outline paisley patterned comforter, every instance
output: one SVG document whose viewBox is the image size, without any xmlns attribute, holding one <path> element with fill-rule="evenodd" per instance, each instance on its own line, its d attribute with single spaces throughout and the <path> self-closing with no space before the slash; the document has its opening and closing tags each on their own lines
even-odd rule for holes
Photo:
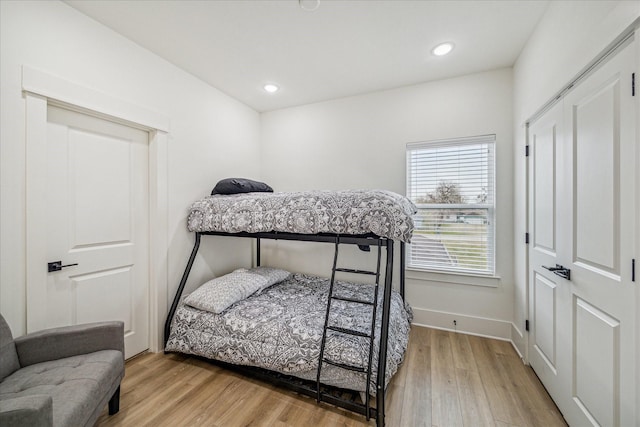
<svg viewBox="0 0 640 427">
<path fill-rule="evenodd" d="M 219 315 L 181 304 L 174 317 L 166 350 L 197 355 L 239 365 L 255 366 L 310 380 L 316 381 L 318 361 L 324 322 L 329 283 L 328 279 L 294 273 L 290 278 L 242 301 L 238 302 Z M 412 310 L 404 304 L 399 294 L 394 291 L 392 295 L 385 385 L 402 363 L 407 346 Z M 368 339 L 329 331 L 325 349 L 325 356 L 334 361 L 351 365 L 367 366 L 369 345 Z M 369 332 L 372 306 L 333 300 L 330 325 Z M 323 363 L 321 382 L 332 386 L 365 392 L 365 374 L 345 370 Z M 336 281 L 334 295 L 373 300 L 374 286 L 355 284 Z M 380 294 L 378 311 L 370 393 L 375 395 L 375 381 L 378 363 L 379 333 L 382 311 Z"/>
<path fill-rule="evenodd" d="M 213 231 L 234 233 L 239 232 L 266 232 L 275 231 L 307 234 L 328 233 L 358 235 L 372 233 L 382 237 L 409 242 L 414 227 L 412 217 L 416 210 L 415 205 L 405 197 L 393 192 L 382 190 L 351 190 L 347 191 L 320 191 L 285 193 L 246 193 L 230 195 L 216 195 L 207 197 L 196 202 L 191 206 L 188 222 L 188 230 L 200 232 Z"/>
</svg>

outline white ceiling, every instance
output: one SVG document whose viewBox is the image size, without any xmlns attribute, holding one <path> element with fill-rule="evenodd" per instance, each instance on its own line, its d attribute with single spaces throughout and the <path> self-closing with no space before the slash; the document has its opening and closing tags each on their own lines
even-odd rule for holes
<svg viewBox="0 0 640 427">
<path fill-rule="evenodd" d="M 523 1 L 509 0 L 487 1 L 321 0 L 318 8 L 312 12 L 301 9 L 297 0 L 208 1 L 106 1 L 66 0 L 68 4 L 220 90 L 260 112 L 392 88 L 513 65 L 528 38 L 547 7 L 548 1 Z M 453 41 L 457 47 L 446 57 L 435 57 L 429 51 L 442 41 Z M 261 87 L 268 82 L 278 84 L 282 90 L 269 95 Z"/>
</svg>

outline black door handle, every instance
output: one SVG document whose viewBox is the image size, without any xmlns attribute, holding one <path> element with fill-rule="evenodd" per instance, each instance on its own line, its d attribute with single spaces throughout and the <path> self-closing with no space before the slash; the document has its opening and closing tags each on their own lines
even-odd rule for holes
<svg viewBox="0 0 640 427">
<path fill-rule="evenodd" d="M 562 265 L 556 264 L 555 267 L 549 267 L 542 265 L 542 267 L 552 272 L 557 275 L 566 279 L 566 280 L 570 280 L 570 269 L 563 267 Z"/>
<path fill-rule="evenodd" d="M 59 271 L 63 268 L 67 267 L 76 266 L 79 264 L 75 263 L 66 265 L 62 265 L 62 261 L 53 261 L 55 262 L 50 262 L 46 265 L 48 265 L 48 272 L 52 272 Z"/>
</svg>

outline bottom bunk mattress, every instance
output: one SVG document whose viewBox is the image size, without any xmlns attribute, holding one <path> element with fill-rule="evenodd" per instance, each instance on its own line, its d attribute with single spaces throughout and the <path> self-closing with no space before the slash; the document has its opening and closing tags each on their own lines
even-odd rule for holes
<svg viewBox="0 0 640 427">
<path fill-rule="evenodd" d="M 233 305 L 218 315 L 181 303 L 174 316 L 166 350 L 196 355 L 237 365 L 255 366 L 308 380 L 316 380 L 329 286 L 329 279 L 301 274 L 292 274 L 289 278 Z M 411 310 L 398 293 L 393 290 L 390 314 L 385 387 L 402 362 L 407 347 L 411 318 Z M 369 357 L 369 339 L 328 330 L 324 357 L 346 365 L 367 366 Z M 373 306 L 332 299 L 330 325 L 369 333 Z M 358 391 L 366 391 L 366 374 L 339 368 L 325 363 L 322 367 L 321 382 L 331 386 Z M 358 284 L 336 281 L 333 295 L 372 302 L 375 290 L 373 285 Z M 378 360 L 383 286 L 379 290 L 370 393 L 374 395 Z"/>
</svg>

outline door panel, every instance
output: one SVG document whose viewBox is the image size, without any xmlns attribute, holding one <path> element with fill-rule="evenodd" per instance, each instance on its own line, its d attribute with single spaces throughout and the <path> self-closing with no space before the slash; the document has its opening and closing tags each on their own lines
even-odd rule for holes
<svg viewBox="0 0 640 427">
<path fill-rule="evenodd" d="M 620 82 L 618 77 L 612 82 L 608 83 L 595 93 L 571 107 L 574 146 L 573 150 L 575 170 L 574 179 L 574 246 L 575 260 L 597 269 L 619 274 L 619 249 L 620 245 L 619 232 L 619 138 L 618 129 L 620 121 L 619 112 L 616 107 L 619 101 Z"/>
<path fill-rule="evenodd" d="M 555 336 L 556 326 L 556 284 L 547 279 L 540 274 L 536 274 L 534 285 L 534 304 L 535 312 L 534 314 L 535 324 L 533 328 L 534 333 L 532 337 L 534 349 L 537 351 L 542 359 L 548 366 L 555 375 L 556 371 L 556 341 Z"/>
<path fill-rule="evenodd" d="M 556 248 L 556 233 L 555 220 L 556 208 L 555 204 L 556 196 L 556 177 L 555 173 L 556 155 L 556 138 L 557 124 L 553 121 L 546 126 L 540 126 L 532 135 L 534 177 L 533 184 L 534 210 L 533 221 L 535 222 L 533 236 L 533 245 L 537 251 L 547 251 L 551 256 L 555 256 Z"/>
<path fill-rule="evenodd" d="M 588 419 L 595 425 L 610 426 L 620 425 L 618 412 L 620 372 L 618 362 L 620 355 L 620 344 L 619 340 L 620 324 L 617 320 L 577 296 L 574 300 L 575 328 L 574 338 L 575 342 L 575 350 L 573 354 L 574 378 L 574 399 L 578 407 L 584 415 Z"/>
<path fill-rule="evenodd" d="M 116 318 L 124 322 L 125 331 L 133 330 L 132 307 L 132 289 L 134 288 L 132 266 L 126 266 L 96 273 L 86 274 L 71 277 L 72 284 L 75 289 L 76 318 L 78 323 L 83 323 L 99 321 L 111 318 Z"/>
<path fill-rule="evenodd" d="M 69 172 L 73 188 L 70 189 L 73 216 L 70 220 L 71 244 L 73 249 L 90 246 L 97 246 L 119 242 L 131 243 L 133 214 L 131 189 L 133 180 L 130 169 L 133 148 L 130 142 L 117 136 L 95 134 L 83 130 L 69 129 L 69 156 L 71 161 Z M 101 226 L 96 226 L 96 219 L 108 218 L 108 221 L 101 221 Z M 99 212 L 94 208 L 100 206 Z"/>
<path fill-rule="evenodd" d="M 46 307 L 32 308 L 45 310 L 47 327 L 59 326 L 106 320 L 122 320 L 125 324 L 125 356 L 130 357 L 148 348 L 149 309 L 148 248 L 148 132 L 96 117 L 49 105 L 47 112 L 47 128 L 46 235 L 45 242 L 47 259 L 75 265 L 47 274 Z"/>
<path fill-rule="evenodd" d="M 530 159 L 530 226 L 535 238 L 529 253 L 530 314 L 533 318 L 529 342 L 530 363 L 571 426 L 629 426 L 637 424 L 638 410 L 635 406 L 638 391 L 636 384 L 638 365 L 636 341 L 638 324 L 636 318 L 637 287 L 631 280 L 631 263 L 636 257 L 636 220 L 638 216 L 636 171 L 637 165 L 637 100 L 631 94 L 631 78 L 636 62 L 637 42 L 632 41 L 571 90 L 562 100 L 529 127 L 529 137 L 534 154 Z M 564 278 L 544 269 L 558 264 L 570 269 L 570 278 Z M 551 140 L 555 145 L 555 165 L 552 157 Z M 548 196 L 554 186 L 553 200 Z"/>
</svg>

